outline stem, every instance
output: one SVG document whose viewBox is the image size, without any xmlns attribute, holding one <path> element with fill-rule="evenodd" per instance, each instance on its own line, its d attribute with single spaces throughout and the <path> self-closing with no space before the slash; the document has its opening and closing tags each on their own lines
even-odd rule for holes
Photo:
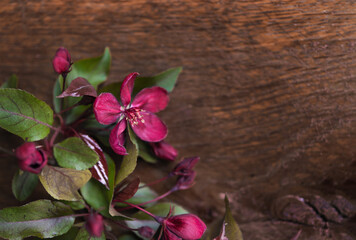
<svg viewBox="0 0 356 240">
<path fill-rule="evenodd" d="M 171 176 L 170 174 L 162 178 L 152 182 L 139 187 L 140 188 L 142 188 L 154 185 L 159 183 L 171 177 Z"/>
<path fill-rule="evenodd" d="M 121 202 L 128 205 L 134 208 L 136 208 L 141 211 L 145 213 L 155 219 L 157 219 L 157 216 L 156 216 L 144 209 L 134 204 L 132 204 L 128 202 Z"/>
<path fill-rule="evenodd" d="M 132 231 L 138 231 L 137 227 L 135 230 L 135 228 L 131 228 L 127 226 L 115 221 L 112 219 L 107 218 L 106 220 L 108 220 L 117 225 L 125 229 Z"/>
<path fill-rule="evenodd" d="M 11 151 L 0 146 L 0 151 L 1 151 L 11 156 L 15 156 L 15 153 Z"/>
<path fill-rule="evenodd" d="M 176 190 L 172 190 L 173 189 L 169 190 L 169 191 L 165 193 L 160 196 L 159 196 L 154 199 L 141 203 L 137 206 L 140 206 L 145 205 L 153 202 L 158 201 L 174 192 Z M 120 208 L 119 211 L 122 211 L 134 208 L 131 206 L 132 207 L 128 207 Z M 112 202 L 120 202 L 118 201 L 112 200 L 114 201 Z"/>
</svg>

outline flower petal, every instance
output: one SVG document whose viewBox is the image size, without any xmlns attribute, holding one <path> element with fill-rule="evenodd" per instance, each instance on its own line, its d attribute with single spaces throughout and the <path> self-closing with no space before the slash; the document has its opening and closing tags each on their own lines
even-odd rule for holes
<svg viewBox="0 0 356 240">
<path fill-rule="evenodd" d="M 142 109 L 155 113 L 160 111 L 164 109 L 167 105 L 169 100 L 168 93 L 164 88 L 158 87 L 153 87 L 149 88 L 146 88 L 140 91 L 135 97 L 132 103 L 132 107 L 136 107 Z"/>
<path fill-rule="evenodd" d="M 101 93 L 96 99 L 93 106 L 95 116 L 98 122 L 105 125 L 112 124 L 112 123 L 116 122 L 120 115 L 121 111 L 121 107 L 114 95 L 110 93 Z"/>
<path fill-rule="evenodd" d="M 166 220 L 166 227 L 167 229 L 183 239 L 200 239 L 204 233 L 206 229 L 206 226 L 204 222 L 198 217 L 192 214 L 181 214 L 183 215 L 178 215 L 171 217 Z"/>
<path fill-rule="evenodd" d="M 135 77 L 139 74 L 136 72 L 133 73 L 129 74 L 124 80 L 121 86 L 121 89 L 120 96 L 122 104 L 126 107 L 131 101 L 131 96 L 133 89 Z"/>
<path fill-rule="evenodd" d="M 132 128 L 136 135 L 141 139 L 148 142 L 158 142 L 164 139 L 167 135 L 167 128 L 165 124 L 154 114 L 150 112 L 142 110 L 140 112 L 136 113 L 136 117 L 133 119 L 129 117 L 129 121 Z"/>
<path fill-rule="evenodd" d="M 126 120 L 124 119 L 122 119 L 113 129 L 110 134 L 109 141 L 109 142 L 111 146 L 114 151 L 115 152 L 120 155 L 128 155 L 124 146 L 125 140 L 124 132 L 126 128 Z"/>
</svg>

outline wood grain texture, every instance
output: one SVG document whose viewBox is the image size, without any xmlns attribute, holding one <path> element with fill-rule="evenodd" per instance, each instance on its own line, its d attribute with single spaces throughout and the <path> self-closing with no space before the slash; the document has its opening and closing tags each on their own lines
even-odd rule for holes
<svg viewBox="0 0 356 240">
<path fill-rule="evenodd" d="M 105 46 L 109 46 L 114 57 L 109 82 L 120 80 L 129 72 L 137 71 L 144 76 L 153 75 L 170 67 L 183 66 L 184 70 L 174 91 L 168 109 L 160 114 L 169 127 L 168 141 L 178 149 L 181 156 L 201 156 L 201 161 L 197 167 L 198 175 L 195 187 L 183 194 L 175 194 L 169 198 L 183 204 L 209 222 L 223 212 L 223 193 L 229 193 L 234 214 L 241 226 L 246 239 L 290 239 L 303 229 L 299 239 L 351 239 L 355 236 L 355 222 L 347 220 L 341 224 L 330 224 L 328 231 L 281 220 L 271 213 L 270 208 L 275 198 L 281 193 L 288 195 L 293 188 L 293 195 L 314 190 L 327 199 L 339 194 L 351 201 L 355 201 L 356 169 L 355 145 L 356 127 L 356 2 L 349 0 L 226 1 L 222 0 L 202 1 L 152 1 L 146 0 L 124 1 L 70 1 L 66 0 L 40 1 L 4 1 L 0 2 L 0 78 L 2 82 L 13 73 L 19 76 L 21 87 L 50 103 L 52 95 L 51 90 L 55 77 L 51 65 L 51 59 L 59 45 L 69 49 L 74 60 L 100 55 Z M 0 207 L 18 205 L 12 196 L 9 185 L 16 168 L 13 164 L 14 159 L 3 159 L 10 168 L 1 168 L 1 190 Z M 157 179 L 165 174 L 153 167 L 140 164 L 139 173 L 147 172 L 147 167 Z M 151 176 L 143 175 L 143 179 L 148 181 Z"/>
</svg>

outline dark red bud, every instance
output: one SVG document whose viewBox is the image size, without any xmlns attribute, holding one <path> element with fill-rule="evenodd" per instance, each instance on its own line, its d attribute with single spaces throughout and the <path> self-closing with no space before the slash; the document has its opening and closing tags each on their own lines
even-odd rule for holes
<svg viewBox="0 0 356 240">
<path fill-rule="evenodd" d="M 24 171 L 26 171 L 37 174 L 41 172 L 42 168 L 46 165 L 48 160 L 46 155 L 43 151 L 36 149 L 36 147 L 35 143 L 31 142 L 27 142 L 22 145 L 16 149 L 15 153 L 18 159 L 19 167 Z"/>
<path fill-rule="evenodd" d="M 168 239 L 174 239 L 176 238 L 172 238 L 173 234 L 182 239 L 186 239 L 193 240 L 200 239 L 204 233 L 206 229 L 206 226 L 204 222 L 198 217 L 192 214 L 181 214 L 183 215 L 178 215 L 170 217 L 166 219 L 162 222 L 163 228 L 165 229 L 164 234 L 167 240 Z"/>
<path fill-rule="evenodd" d="M 172 171 L 171 174 L 174 175 L 180 175 L 182 176 L 191 174 L 191 172 L 193 168 L 197 163 L 200 159 L 200 157 L 190 157 L 192 158 L 187 158 L 183 159 L 180 163 L 179 162 L 176 166 Z"/>
<path fill-rule="evenodd" d="M 99 213 L 92 213 L 87 217 L 86 221 L 86 225 L 85 226 L 90 235 L 94 237 L 99 237 L 101 236 L 104 229 L 103 218 Z"/>
<path fill-rule="evenodd" d="M 54 70 L 59 74 L 67 73 L 71 70 L 69 70 L 72 63 L 71 62 L 71 57 L 68 51 L 68 50 L 63 47 L 62 47 L 58 49 L 52 62 Z"/>
<path fill-rule="evenodd" d="M 191 170 L 190 174 L 185 176 L 180 176 L 178 177 L 176 185 L 174 186 L 172 190 L 174 191 L 181 190 L 185 190 L 190 188 L 195 184 L 194 179 L 195 181 L 196 172 L 192 170 Z"/>
<path fill-rule="evenodd" d="M 153 229 L 147 226 L 142 226 L 144 227 L 140 227 L 138 230 L 138 232 L 142 237 L 151 239 L 153 236 L 155 232 Z"/>
<path fill-rule="evenodd" d="M 167 143 L 163 141 L 155 143 L 151 143 L 151 145 L 153 149 L 156 156 L 162 159 L 173 161 L 174 161 L 177 156 L 178 152 L 177 151 L 174 147 Z"/>
</svg>

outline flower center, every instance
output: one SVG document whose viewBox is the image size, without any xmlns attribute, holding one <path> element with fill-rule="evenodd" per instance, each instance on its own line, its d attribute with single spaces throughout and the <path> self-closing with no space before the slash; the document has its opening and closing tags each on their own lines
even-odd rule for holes
<svg viewBox="0 0 356 240">
<path fill-rule="evenodd" d="M 125 110 L 125 116 L 126 120 L 130 122 L 131 125 L 138 125 L 140 123 L 144 124 L 145 122 L 145 120 L 143 118 L 143 114 L 145 111 L 145 110 L 137 108 L 130 108 Z"/>
</svg>

